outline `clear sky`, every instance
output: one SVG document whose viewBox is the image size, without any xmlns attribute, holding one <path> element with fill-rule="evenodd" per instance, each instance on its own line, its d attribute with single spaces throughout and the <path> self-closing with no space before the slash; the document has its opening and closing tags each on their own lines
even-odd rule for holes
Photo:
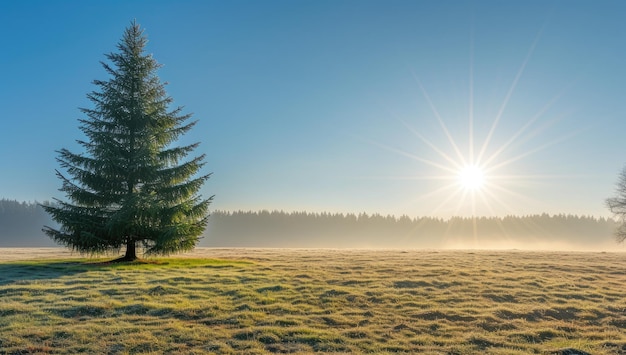
<svg viewBox="0 0 626 355">
<path fill-rule="evenodd" d="M 29 201 L 63 198 L 54 170 L 58 168 L 55 149 L 79 150 L 74 140 L 84 138 L 78 127 L 79 107 L 90 107 L 86 94 L 95 89 L 92 80 L 108 78 L 100 63 L 113 50 L 133 18 L 144 28 L 149 39 L 148 51 L 164 66 L 159 73 L 176 105 L 182 105 L 200 121 L 182 142 L 203 142 L 196 153 L 207 153 L 206 170 L 215 173 L 202 190 L 203 196 L 216 195 L 212 209 L 359 212 L 416 216 L 487 215 L 562 213 L 609 216 L 603 201 L 613 194 L 617 176 L 626 160 L 626 1 L 446 1 L 356 0 L 240 1 L 0 1 L 0 102 L 2 123 L 0 145 L 0 197 Z M 464 185 L 457 177 L 469 175 Z"/>
</svg>

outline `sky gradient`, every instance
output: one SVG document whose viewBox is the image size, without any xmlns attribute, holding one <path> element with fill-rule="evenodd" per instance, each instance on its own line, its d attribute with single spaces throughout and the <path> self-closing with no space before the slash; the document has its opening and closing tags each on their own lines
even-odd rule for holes
<svg viewBox="0 0 626 355">
<path fill-rule="evenodd" d="M 158 72 L 175 104 L 184 106 L 200 122 L 180 143 L 202 142 L 196 153 L 206 153 L 206 171 L 214 174 L 201 191 L 204 196 L 216 195 L 211 209 L 358 212 L 416 216 L 566 214 L 610 216 L 603 201 L 614 193 L 617 177 L 626 160 L 626 1 L 370 1 L 364 0 L 238 1 L 6 1 L 0 3 L 0 102 L 2 109 L 2 138 L 0 142 L 0 197 L 33 202 L 63 197 L 53 170 L 58 169 L 55 149 L 80 150 L 74 140 L 84 138 L 78 127 L 79 107 L 91 107 L 86 95 L 96 88 L 91 81 L 109 79 L 100 63 L 115 48 L 125 29 L 135 18 L 149 37 L 148 51 L 164 66 Z M 464 191 L 455 179 L 460 166 L 473 162 L 485 165 L 485 187 L 478 191 Z"/>
</svg>

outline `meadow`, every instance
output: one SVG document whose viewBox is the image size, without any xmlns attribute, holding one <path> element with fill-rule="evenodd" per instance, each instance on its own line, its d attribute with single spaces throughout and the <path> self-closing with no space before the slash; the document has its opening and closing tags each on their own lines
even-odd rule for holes
<svg viewBox="0 0 626 355">
<path fill-rule="evenodd" d="M 434 251 L 293 249 L 199 249 L 187 255 L 130 264 L 110 264 L 101 259 L 84 258 L 54 249 L 0 249 L 0 354 L 191 354 L 346 353 L 504 354 L 558 354 L 568 347 L 594 354 L 626 354 L 626 253 L 588 253 L 505 251 Z"/>
</svg>

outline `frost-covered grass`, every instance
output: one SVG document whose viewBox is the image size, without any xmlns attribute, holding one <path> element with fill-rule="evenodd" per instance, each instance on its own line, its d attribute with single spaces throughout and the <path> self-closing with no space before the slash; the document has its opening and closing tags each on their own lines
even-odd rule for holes
<svg viewBox="0 0 626 355">
<path fill-rule="evenodd" d="M 342 352 L 347 353 L 513 354 L 543 353 L 570 347 L 596 354 L 626 354 L 626 255 L 621 253 L 574 253 L 552 252 L 300 250 L 279 249 L 204 249 L 183 257 L 151 260 L 147 263 L 107 264 L 98 259 L 63 258 L 0 262 L 0 354 L 49 353 L 139 354 L 280 353 Z"/>
</svg>

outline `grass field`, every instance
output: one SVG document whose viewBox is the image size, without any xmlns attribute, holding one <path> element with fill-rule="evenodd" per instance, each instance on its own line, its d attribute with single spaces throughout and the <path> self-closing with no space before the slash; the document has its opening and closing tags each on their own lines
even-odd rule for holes
<svg viewBox="0 0 626 355">
<path fill-rule="evenodd" d="M 590 253 L 487 251 L 400 251 L 245 249 L 202 249 L 179 258 L 156 259 L 149 263 L 125 265 L 101 263 L 101 259 L 81 259 L 52 251 L 42 254 L 35 251 L 2 249 L 0 268 L 0 354 L 42 354 L 75 353 L 113 354 L 308 353 L 314 352 L 343 353 L 510 354 L 549 354 L 564 348 L 574 348 L 594 354 L 626 354 L 626 253 Z"/>
</svg>

